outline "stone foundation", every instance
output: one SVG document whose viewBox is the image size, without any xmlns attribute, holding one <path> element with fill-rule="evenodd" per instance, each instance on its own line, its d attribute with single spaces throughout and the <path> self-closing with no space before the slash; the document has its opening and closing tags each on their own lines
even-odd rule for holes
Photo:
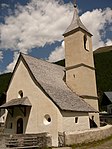
<svg viewBox="0 0 112 149">
<path fill-rule="evenodd" d="M 13 135 L 5 134 L 0 134 L 0 149 L 9 149 L 13 148 L 13 149 L 25 147 L 28 148 L 32 148 L 36 147 L 35 148 L 37 147 L 42 148 L 46 147 L 50 147 L 52 146 L 51 142 L 52 144 L 51 136 L 47 133 L 41 133 L 39 134 L 17 134 Z"/>
</svg>

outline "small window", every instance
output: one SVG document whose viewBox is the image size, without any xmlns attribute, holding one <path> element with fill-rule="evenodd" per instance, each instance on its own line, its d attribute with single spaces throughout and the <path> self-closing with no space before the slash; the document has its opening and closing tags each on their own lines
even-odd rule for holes
<svg viewBox="0 0 112 149">
<path fill-rule="evenodd" d="M 78 117 L 75 117 L 75 123 L 78 123 Z"/>
<path fill-rule="evenodd" d="M 76 77 L 74 73 L 73 75 L 74 79 Z"/>
<path fill-rule="evenodd" d="M 5 120 L 5 116 L 3 116 L 3 120 Z"/>
<path fill-rule="evenodd" d="M 92 116 L 92 120 L 94 120 L 94 116 Z"/>
<path fill-rule="evenodd" d="M 23 96 L 23 91 L 21 89 L 18 93 L 18 98 L 22 98 Z"/>
<path fill-rule="evenodd" d="M 49 125 L 51 123 L 51 119 L 50 115 L 46 114 L 44 117 L 44 121 L 43 121 L 45 125 Z"/>
</svg>

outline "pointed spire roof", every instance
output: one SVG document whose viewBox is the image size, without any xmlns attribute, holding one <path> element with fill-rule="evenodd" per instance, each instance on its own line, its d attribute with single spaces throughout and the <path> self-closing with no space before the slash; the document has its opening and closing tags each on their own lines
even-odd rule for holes
<svg viewBox="0 0 112 149">
<path fill-rule="evenodd" d="M 64 33 L 63 36 L 65 36 L 72 31 L 75 31 L 76 29 L 80 28 L 87 32 L 91 35 L 92 35 L 84 25 L 81 21 L 79 15 L 78 16 L 78 11 L 76 3 L 74 5 L 74 13 L 73 18 L 70 25 L 68 27 Z"/>
</svg>

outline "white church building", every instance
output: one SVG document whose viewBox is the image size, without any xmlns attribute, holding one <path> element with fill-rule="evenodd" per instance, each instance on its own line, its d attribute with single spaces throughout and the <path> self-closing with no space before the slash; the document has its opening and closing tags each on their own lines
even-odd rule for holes
<svg viewBox="0 0 112 149">
<path fill-rule="evenodd" d="M 42 60 L 20 53 L 20 55 L 13 71 L 12 79 L 11 79 L 7 93 L 7 102 L 0 107 L 7 109 L 6 119 L 4 132 L 12 134 L 24 134 L 37 133 L 48 132 L 52 137 L 52 146 L 58 146 L 58 132 L 70 132 L 82 130 L 86 130 L 90 129 L 91 125 L 91 121 L 95 123 L 98 128 L 99 126 L 99 114 L 97 93 L 96 86 L 95 70 L 94 66 L 92 46 L 92 34 L 88 30 L 83 24 L 80 19 L 77 12 L 77 8 L 75 5 L 73 18 L 71 23 L 68 27 L 63 35 L 65 44 L 65 67 L 60 66 L 46 61 Z"/>
</svg>

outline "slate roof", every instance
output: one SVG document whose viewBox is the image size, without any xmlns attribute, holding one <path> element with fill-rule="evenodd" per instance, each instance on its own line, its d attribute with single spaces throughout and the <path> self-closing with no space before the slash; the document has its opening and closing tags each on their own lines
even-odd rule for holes
<svg viewBox="0 0 112 149">
<path fill-rule="evenodd" d="M 22 97 L 24 98 L 19 98 L 13 99 L 7 102 L 1 106 L 0 107 L 1 108 L 7 108 L 15 106 L 31 106 L 31 104 L 28 98 L 29 97 Z"/>
<path fill-rule="evenodd" d="M 94 51 L 93 52 L 95 53 L 93 54 L 106 52 L 112 51 L 112 44 L 111 46 L 107 46 L 101 47 L 97 49 Z"/>
<path fill-rule="evenodd" d="M 88 30 L 83 24 L 81 21 L 79 16 L 78 15 L 78 11 L 76 6 L 74 9 L 74 13 L 73 18 L 71 22 L 71 23 L 66 30 L 63 35 L 65 36 L 66 34 L 78 28 L 80 28 L 86 31 L 87 32 L 91 35 L 92 35 Z"/>
<path fill-rule="evenodd" d="M 111 91 L 109 92 L 104 92 L 104 93 L 112 103 L 112 92 Z"/>
<path fill-rule="evenodd" d="M 62 110 L 76 111 L 89 112 L 96 112 L 94 108 L 93 108 L 89 105 L 81 98 L 74 93 L 68 88 L 66 84 L 63 80 L 63 79 L 65 75 L 65 68 L 61 66 L 59 66 L 55 64 L 49 63 L 49 62 L 38 59 L 24 54 L 21 55 L 23 59 L 28 66 L 28 67 L 33 75 L 33 76 L 37 82 L 38 82 L 45 92 L 56 105 Z"/>
</svg>

